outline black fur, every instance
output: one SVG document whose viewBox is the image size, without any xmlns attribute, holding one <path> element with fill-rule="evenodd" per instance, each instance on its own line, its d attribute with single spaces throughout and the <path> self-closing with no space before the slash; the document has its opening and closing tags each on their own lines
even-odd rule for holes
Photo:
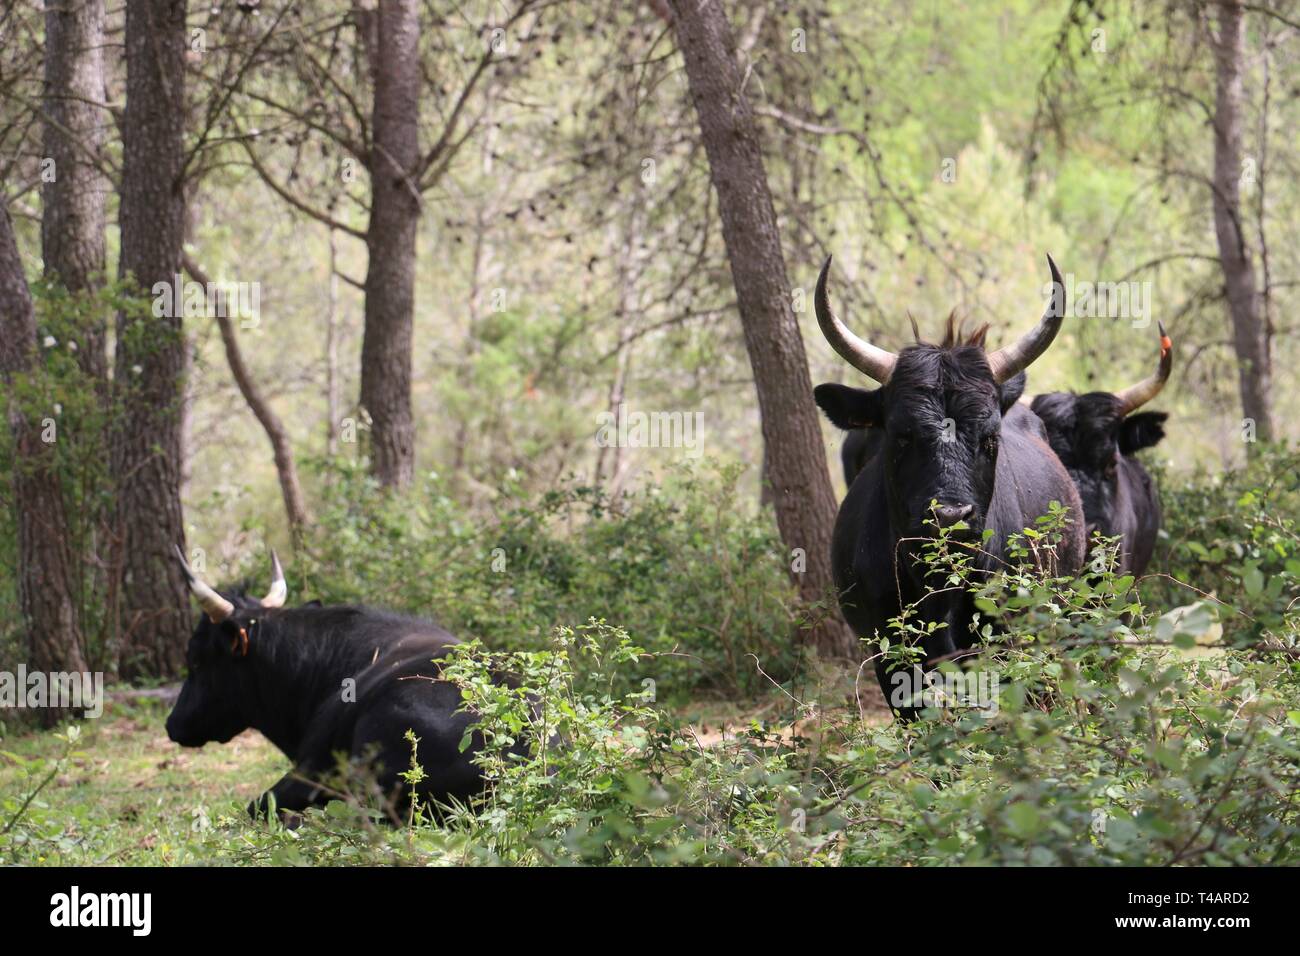
<svg viewBox="0 0 1300 956">
<path fill-rule="evenodd" d="M 1094 392 L 1081 395 L 1057 392 L 1037 396 L 1031 405 L 1046 426 L 1050 443 L 1078 487 L 1088 524 L 1088 532 L 1121 537 L 1119 572 L 1141 574 L 1151 561 L 1162 517 L 1158 492 L 1148 472 L 1134 456 L 1137 451 L 1156 445 L 1163 437 L 1167 412 L 1142 412 L 1123 417 L 1119 399 L 1110 392 Z"/>
<path fill-rule="evenodd" d="M 846 418 L 844 424 L 827 410 L 827 417 L 838 427 L 847 431 L 841 450 L 841 460 L 844 473 L 846 489 L 852 485 L 854 479 L 877 449 L 884 434 L 874 423 L 865 420 L 855 423 L 851 417 Z M 1022 371 L 1002 386 L 1002 401 L 1004 413 L 1011 404 L 1020 400 L 1026 385 L 1026 374 Z M 823 385 L 818 388 L 858 391 L 839 386 Z M 818 404 L 825 409 L 824 405 L 819 397 Z"/>
</svg>

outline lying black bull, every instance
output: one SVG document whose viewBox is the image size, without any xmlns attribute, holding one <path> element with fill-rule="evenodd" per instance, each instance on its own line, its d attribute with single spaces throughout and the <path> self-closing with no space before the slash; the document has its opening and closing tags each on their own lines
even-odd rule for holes
<svg viewBox="0 0 1300 956">
<path fill-rule="evenodd" d="M 987 326 L 963 339 L 951 320 L 942 345 L 916 344 L 895 355 L 852 334 L 831 311 L 826 290 L 829 258 L 818 280 L 814 306 L 824 336 L 844 359 L 883 386 L 873 392 L 827 383 L 815 389 L 816 401 L 836 427 L 878 429 L 875 452 L 854 480 L 839 511 L 832 542 L 832 562 L 842 613 L 857 635 L 872 641 L 888 634 L 888 621 L 916 601 L 921 622 L 943 624 L 923 640 L 924 655 L 931 662 L 971 647 L 978 637 L 971 627 L 974 600 L 964 589 L 935 588 L 922 559 L 923 544 L 935 534 L 927 519 L 945 527 L 964 522 L 973 541 L 987 528 L 994 533 L 975 558 L 976 568 L 990 571 L 1006 558 L 1006 539 L 1048 512 L 1054 501 L 1066 506 L 1073 517 L 1055 551 L 1038 557 L 1064 573 L 1079 569 L 1084 557 L 1082 506 L 1073 482 L 1047 443 L 1041 421 L 1015 399 L 1020 395 L 1012 381 L 1050 345 L 1064 317 L 1063 287 L 1055 264 L 1050 262 L 1055 292 L 1039 325 L 1020 341 L 987 355 L 983 346 Z M 884 661 L 877 659 L 877 675 L 888 700 L 891 689 Z"/>
<path fill-rule="evenodd" d="M 279 561 L 273 556 L 274 579 L 270 592 L 261 601 L 239 593 L 223 597 L 194 574 L 177 551 L 192 590 L 204 610 L 188 646 L 188 676 L 166 725 L 169 737 L 181 746 L 198 747 L 210 741 L 225 743 L 249 727 L 259 730 L 292 760 L 295 767 L 249 808 L 252 813 L 265 813 L 271 795 L 279 808 L 296 812 L 327 801 L 329 795 L 316 783 L 336 769 L 336 753 L 371 766 L 381 787 L 393 800 L 404 800 L 409 790 L 399 774 L 409 768 L 412 750 L 404 735 L 409 728 L 419 738 L 418 757 L 426 777 L 415 789 L 421 801 L 466 800 L 483 790 L 483 778 L 471 759 L 481 740 L 462 753 L 458 747 L 473 716 L 456 712 L 463 700 L 457 687 L 441 679 L 438 662 L 458 640 L 429 622 L 363 607 L 346 606 L 283 608 L 287 590 Z"/>
<path fill-rule="evenodd" d="M 1076 484 L 1081 497 L 1089 536 L 1095 530 L 1108 537 L 1120 537 L 1118 572 L 1141 574 L 1150 562 L 1161 522 L 1160 500 L 1151 476 L 1134 456 L 1137 451 L 1157 444 L 1164 436 L 1165 412 L 1132 413 L 1158 395 L 1169 378 L 1172 366 L 1172 343 L 1160 324 L 1160 360 L 1155 374 L 1117 393 L 1095 392 L 1079 395 L 1059 392 L 1040 395 L 1033 400 L 1032 409 L 1043 420 L 1052 446 Z"/>
</svg>

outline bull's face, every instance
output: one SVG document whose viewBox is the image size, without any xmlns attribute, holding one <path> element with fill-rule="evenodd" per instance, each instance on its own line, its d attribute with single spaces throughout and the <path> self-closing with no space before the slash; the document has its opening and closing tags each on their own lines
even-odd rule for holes
<svg viewBox="0 0 1300 956">
<path fill-rule="evenodd" d="M 248 607 L 249 599 L 235 596 L 232 603 L 237 602 L 233 616 L 214 623 L 205 612 L 201 615 L 189 642 L 187 653 L 187 676 L 176 704 L 166 723 L 169 738 L 182 746 L 197 747 L 209 742 L 225 743 L 250 726 L 237 703 L 244 699 L 246 665 L 246 636 L 255 609 Z"/>
<path fill-rule="evenodd" d="M 835 425 L 844 428 L 884 428 L 884 478 L 895 532 L 903 536 L 924 538 L 929 520 L 946 527 L 964 521 L 972 532 L 982 531 L 993 494 L 1003 414 L 1019 397 L 1025 368 L 1046 350 L 1059 330 L 1064 314 L 1064 288 L 1058 268 L 1048 257 L 1054 288 L 1043 317 L 1031 332 L 1006 347 L 986 353 L 984 346 L 987 325 L 965 336 L 950 316 L 946 337 L 940 345 L 916 344 L 896 354 L 875 346 L 852 333 L 831 310 L 827 288 L 830 259 L 824 265 L 816 286 L 815 309 L 821 332 L 844 359 L 883 387 L 869 392 L 837 385 L 818 386 L 814 399 Z"/>
<path fill-rule="evenodd" d="M 980 344 L 965 344 L 952 347 L 921 345 L 902 350 L 887 384 L 872 392 L 833 384 L 817 386 L 814 398 L 834 425 L 843 428 L 883 428 L 882 462 L 892 525 L 900 536 L 912 538 L 932 537 L 935 525 L 946 527 L 963 521 L 972 537 L 983 529 L 994 488 L 1003 414 L 1018 398 L 1021 377 L 1005 385 L 996 382 Z"/>
<path fill-rule="evenodd" d="M 187 648 L 187 676 L 176 704 L 166 723 L 169 739 L 183 746 L 198 747 L 208 742 L 226 743 L 251 724 L 239 702 L 249 700 L 252 689 L 249 669 L 250 633 L 255 634 L 257 623 L 267 610 L 281 607 L 288 593 L 278 557 L 272 552 L 273 580 L 270 592 L 260 600 L 240 594 L 227 597 L 215 591 L 194 574 L 177 548 L 177 554 L 191 589 L 203 609 Z"/>
<path fill-rule="evenodd" d="M 1120 397 L 1108 392 L 1082 394 L 1054 393 L 1036 397 L 1032 406 L 1046 426 L 1051 444 L 1077 486 L 1086 516 L 1088 535 L 1095 531 L 1108 536 L 1118 533 L 1115 523 L 1122 457 L 1158 443 L 1164 436 L 1164 424 L 1168 414 L 1161 412 L 1126 414 Z"/>
</svg>

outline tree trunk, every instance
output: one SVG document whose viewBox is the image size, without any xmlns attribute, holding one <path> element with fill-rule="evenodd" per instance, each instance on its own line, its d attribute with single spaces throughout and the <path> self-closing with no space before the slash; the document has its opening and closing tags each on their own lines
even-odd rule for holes
<svg viewBox="0 0 1300 956">
<path fill-rule="evenodd" d="M 367 242 L 369 261 L 366 279 L 360 399 L 371 420 L 370 448 L 372 473 L 385 488 L 407 485 L 414 471 L 414 428 L 411 399 L 415 248 L 422 199 L 414 179 L 419 161 L 418 134 L 420 73 L 418 3 L 414 0 L 379 0 L 378 51 L 372 66 L 375 76 L 370 167 L 372 197 Z"/>
<path fill-rule="evenodd" d="M 120 552 L 122 636 L 120 672 L 124 678 L 178 675 L 192 623 L 186 585 L 171 549 L 184 543 L 180 494 L 182 405 L 187 356 L 179 283 L 185 216 L 183 164 L 185 21 L 185 0 L 129 0 L 126 9 L 125 47 L 127 72 L 120 213 L 120 274 L 133 277 L 142 294 L 141 307 L 118 313 L 115 384 L 121 399 L 121 419 L 114 432 L 112 461 L 118 504 L 116 523 Z M 161 282 L 174 291 L 173 308 L 154 308 L 154 287 Z"/>
<path fill-rule="evenodd" d="M 1213 180 L 1213 216 L 1239 368 L 1239 390 L 1244 418 L 1254 422 L 1255 439 L 1270 441 L 1274 434 L 1272 406 L 1270 341 L 1266 320 L 1261 311 L 1254 265 L 1246 241 L 1239 187 L 1242 175 L 1243 95 L 1242 72 L 1245 60 L 1244 11 L 1238 0 L 1223 0 L 1218 7 L 1218 35 L 1213 39 L 1216 69 L 1215 138 Z"/>
<path fill-rule="evenodd" d="M 309 519 L 297 472 L 290 439 L 282 422 L 266 400 L 245 365 L 235 329 L 224 295 L 219 286 L 213 285 L 205 272 L 187 254 L 183 254 L 183 262 L 186 270 L 194 280 L 216 291 L 212 309 L 216 317 L 228 364 L 239 391 L 266 434 L 272 447 L 273 457 L 291 535 L 296 546 Z"/>
<path fill-rule="evenodd" d="M 339 351 L 339 277 L 337 259 L 337 244 L 336 231 L 332 228 L 328 230 L 329 246 L 329 274 L 327 291 L 325 354 L 326 368 L 326 396 L 327 414 L 325 451 L 327 458 L 332 459 L 338 451 L 338 431 L 340 424 Z"/>
<path fill-rule="evenodd" d="M 43 441 L 42 425 L 14 392 L 15 378 L 39 369 L 36 319 L 7 208 L 0 205 L 0 376 L 10 396 L 8 414 L 14 445 L 13 461 L 14 497 L 17 509 L 19 598 L 26 634 L 25 646 L 29 666 L 36 672 L 87 671 L 72 590 L 72 566 L 64 501 L 55 462 L 54 446 Z M 59 710 L 43 710 L 44 722 L 52 725 L 60 716 Z"/>
<path fill-rule="evenodd" d="M 803 600 L 830 609 L 836 606 L 829 554 L 836 504 L 826 464 L 824 442 L 811 387 L 806 356 L 796 317 L 752 110 L 742 88 L 731 29 L 718 0 L 673 0 L 674 23 L 720 207 L 722 228 L 757 393 L 768 472 L 781 537 L 792 553 L 802 552 L 805 569 L 796 575 Z M 812 629 L 807 640 L 825 655 L 850 656 L 856 643 L 835 610 L 827 610 Z"/>
<path fill-rule="evenodd" d="M 52 162 L 53 178 L 42 183 L 42 249 L 46 278 L 56 278 L 73 294 L 94 291 L 101 287 L 105 265 L 105 203 L 108 184 L 98 167 L 109 117 L 104 101 L 103 45 L 104 0 L 49 2 L 45 10 L 44 158 Z M 106 395 L 107 365 L 105 316 L 94 315 L 77 340 L 77 357 L 84 371 L 98 383 L 102 395 Z"/>
</svg>

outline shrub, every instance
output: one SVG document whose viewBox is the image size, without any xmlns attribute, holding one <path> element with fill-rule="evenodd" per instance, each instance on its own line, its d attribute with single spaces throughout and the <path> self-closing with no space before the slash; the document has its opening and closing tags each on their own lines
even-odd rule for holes
<svg viewBox="0 0 1300 956">
<path fill-rule="evenodd" d="M 794 667 L 798 608 L 775 528 L 766 516 L 749 516 L 734 507 L 738 467 L 710 470 L 682 469 L 665 484 L 611 501 L 598 489 L 568 484 L 533 501 L 504 501 L 495 516 L 477 519 L 460 511 L 432 476 L 419 488 L 402 496 L 382 495 L 358 468 L 343 465 L 334 474 L 328 501 L 296 567 L 309 593 L 328 602 L 353 601 L 384 605 L 432 617 L 461 638 L 476 638 L 498 650 L 537 650 L 546 647 L 556 625 L 577 625 L 593 617 L 615 620 L 630 631 L 656 660 L 654 671 L 660 694 L 679 702 L 698 690 L 751 693 L 759 684 L 754 658 L 770 673 L 789 673 Z"/>
</svg>

